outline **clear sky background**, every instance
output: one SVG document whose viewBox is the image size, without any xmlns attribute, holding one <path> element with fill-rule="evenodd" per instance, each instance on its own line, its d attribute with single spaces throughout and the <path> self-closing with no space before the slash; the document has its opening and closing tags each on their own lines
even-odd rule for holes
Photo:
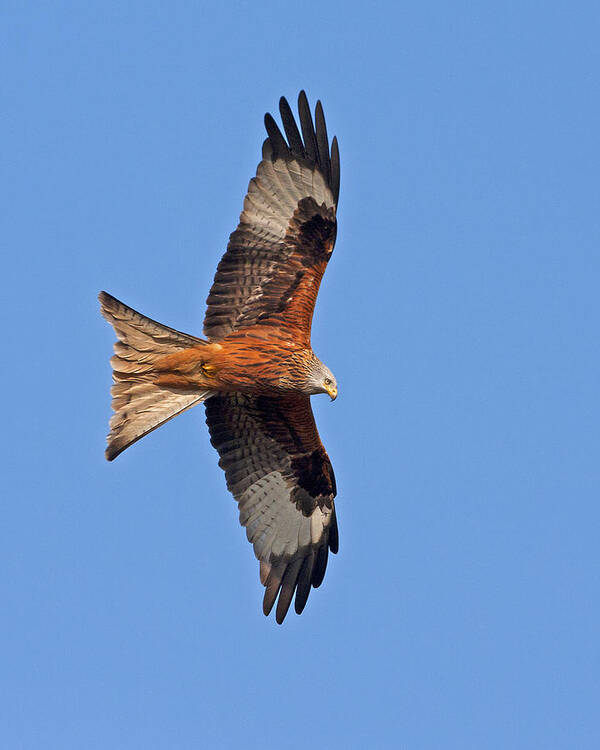
<svg viewBox="0 0 600 750">
<path fill-rule="evenodd" d="M 9 749 L 366 748 L 600 748 L 600 604 L 599 318 L 600 244 L 599 133 L 600 12 L 596 2 L 308 2 L 300 3 L 2 2 L 2 146 L 3 350 L 2 511 L 0 526 L 0 746 Z M 207 436 L 202 406 L 177 418 L 108 465 L 103 455 L 108 420 L 112 331 L 99 315 L 96 294 L 103 288 L 150 316 L 189 333 L 201 333 L 205 297 L 261 154 L 264 111 L 275 112 L 282 93 L 294 102 L 301 87 L 324 104 L 330 135 L 338 134 L 342 163 L 338 242 L 317 305 L 312 345 L 339 379 L 339 399 L 313 398 L 319 429 L 337 472 L 340 551 L 301 617 L 291 613 L 282 627 L 262 615 L 258 569 Z"/>
</svg>

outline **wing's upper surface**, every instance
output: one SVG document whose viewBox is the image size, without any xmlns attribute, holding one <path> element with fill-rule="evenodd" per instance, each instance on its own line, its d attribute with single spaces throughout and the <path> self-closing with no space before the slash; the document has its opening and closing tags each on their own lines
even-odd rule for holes
<svg viewBox="0 0 600 750">
<path fill-rule="evenodd" d="M 301 92 L 298 103 L 300 126 L 299 130 L 287 101 L 282 96 L 280 110 L 287 141 L 270 115 L 264 116 L 268 137 L 263 146 L 263 157 L 249 186 L 238 227 L 231 235 L 227 250 L 219 264 L 207 302 L 203 333 L 212 340 L 218 340 L 239 329 L 256 324 L 275 325 L 292 329 L 298 340 L 309 342 L 312 316 L 320 282 L 335 243 L 336 229 L 336 210 L 339 191 L 340 171 L 337 139 L 333 139 L 330 152 L 322 105 L 317 101 L 314 125 L 305 93 Z"/>
<path fill-rule="evenodd" d="M 295 610 L 299 613 L 303 610 L 311 588 L 321 585 L 326 568 L 329 550 L 335 553 L 338 549 L 338 534 L 334 503 L 336 491 L 334 473 L 328 456 L 318 436 L 308 396 L 294 394 L 280 397 L 269 397 L 236 393 L 216 395 L 205 402 L 206 415 L 212 443 L 220 455 L 220 465 L 225 471 L 228 487 L 238 502 L 241 522 L 260 562 L 260 579 L 266 588 L 263 604 L 265 614 L 269 613 L 279 593 L 276 615 L 279 624 L 283 621 L 295 591 Z"/>
</svg>

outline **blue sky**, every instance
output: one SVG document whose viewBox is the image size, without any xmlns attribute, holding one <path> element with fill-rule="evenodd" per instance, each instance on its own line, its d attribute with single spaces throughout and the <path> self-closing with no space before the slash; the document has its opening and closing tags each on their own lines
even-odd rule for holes
<svg viewBox="0 0 600 750">
<path fill-rule="evenodd" d="M 600 746 L 599 551 L 600 514 L 598 289 L 600 266 L 598 47 L 599 12 L 596 3 L 315 3 L 113 3 L 3 3 L 2 83 L 4 399 L 0 601 L 0 741 L 6 748 L 292 748 L 596 748 Z M 207 436 L 202 407 L 184 414 L 109 464 L 102 458 L 108 419 L 112 333 L 99 316 L 96 295 L 102 288 L 169 326 L 200 334 L 207 291 L 261 153 L 264 111 L 275 112 L 280 94 L 294 101 L 300 88 L 324 104 L 330 135 L 338 134 L 342 163 L 338 242 L 317 305 L 312 345 L 339 379 L 339 400 L 312 399 L 320 431 L 337 473 L 340 551 L 301 617 L 290 614 L 282 628 L 262 615 L 258 569 Z"/>
</svg>

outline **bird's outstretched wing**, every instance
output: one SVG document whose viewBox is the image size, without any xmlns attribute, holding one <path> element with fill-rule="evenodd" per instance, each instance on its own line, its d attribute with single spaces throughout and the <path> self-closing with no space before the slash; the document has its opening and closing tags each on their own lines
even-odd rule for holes
<svg viewBox="0 0 600 750">
<path fill-rule="evenodd" d="M 244 327 L 261 324 L 288 328 L 297 340 L 308 345 L 313 311 L 320 283 L 335 242 L 336 232 L 336 212 L 340 180 L 339 152 L 336 137 L 330 149 L 321 103 L 317 101 L 314 125 L 305 93 L 301 91 L 298 102 L 300 130 L 285 97 L 280 99 L 280 111 L 287 142 L 270 114 L 264 115 L 268 137 L 263 146 L 263 158 L 258 166 L 256 177 L 251 180 L 238 227 L 231 235 L 227 250 L 219 264 L 207 302 L 203 333 L 211 340 L 218 340 Z"/>
<path fill-rule="evenodd" d="M 277 623 L 283 622 L 295 592 L 295 608 L 297 613 L 303 612 L 311 587 L 319 587 L 325 573 L 329 551 L 338 552 L 338 533 L 334 503 L 336 491 L 333 469 L 317 432 L 308 396 L 294 394 L 281 397 L 269 397 L 236 393 L 215 395 L 205 402 L 206 416 L 212 443 L 220 455 L 220 465 L 225 471 L 228 487 L 239 504 L 240 520 L 260 562 L 260 579 L 266 588 L 262 610 L 268 615 L 279 595 L 276 611 Z"/>
</svg>

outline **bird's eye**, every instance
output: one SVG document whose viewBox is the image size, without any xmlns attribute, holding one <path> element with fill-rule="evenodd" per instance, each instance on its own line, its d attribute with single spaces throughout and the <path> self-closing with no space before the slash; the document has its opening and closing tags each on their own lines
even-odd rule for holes
<svg viewBox="0 0 600 750">
<path fill-rule="evenodd" d="M 324 382 L 326 386 L 331 384 L 331 380 L 329 378 L 325 378 Z"/>
</svg>

